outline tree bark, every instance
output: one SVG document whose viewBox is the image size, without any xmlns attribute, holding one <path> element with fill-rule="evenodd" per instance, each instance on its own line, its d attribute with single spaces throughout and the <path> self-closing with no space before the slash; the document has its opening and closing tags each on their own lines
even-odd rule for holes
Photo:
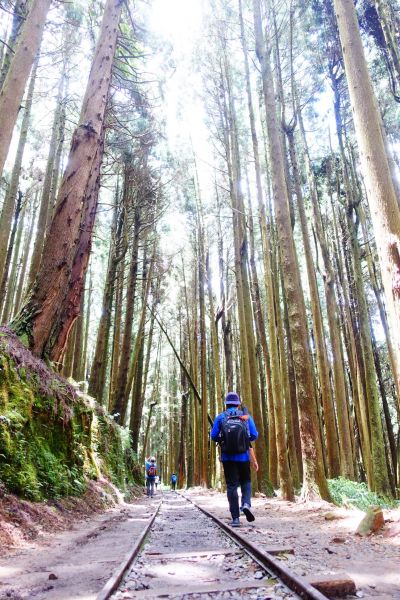
<svg viewBox="0 0 400 600">
<path fill-rule="evenodd" d="M 355 8 L 353 0 L 334 0 L 336 15 L 353 113 L 355 129 L 361 156 L 361 167 L 366 187 L 382 273 L 382 277 L 393 339 L 393 345 L 396 353 L 397 377 L 400 377 L 400 329 L 398 325 L 400 321 L 400 212 L 384 142 L 380 115 L 365 57 Z"/>
<path fill-rule="evenodd" d="M 79 238 L 82 211 L 85 204 L 85 194 L 96 159 L 101 163 L 102 156 L 98 156 L 102 143 L 107 96 L 110 84 L 112 65 L 117 41 L 118 25 L 123 3 L 119 0 L 108 0 L 105 9 L 100 33 L 84 99 L 79 124 L 73 136 L 68 163 L 58 196 L 56 211 L 45 243 L 41 265 L 30 296 L 26 304 L 14 320 L 12 326 L 18 335 L 28 337 L 30 348 L 36 356 L 52 353 L 52 335 L 55 324 L 61 319 L 60 310 L 64 303 L 76 250 L 76 242 Z"/>
<path fill-rule="evenodd" d="M 20 134 L 14 163 L 8 188 L 5 196 L 0 218 L 0 280 L 4 275 L 6 279 L 8 274 L 5 270 L 5 262 L 9 238 L 17 195 L 24 151 L 26 143 L 30 123 L 31 113 L 39 56 L 37 56 L 32 69 L 32 73 L 27 93 L 21 126 L 21 130 Z"/>
<path fill-rule="evenodd" d="M 2 63 L 0 74 L 0 91 L 2 87 L 9 68 L 16 44 L 23 24 L 25 20 L 28 7 L 28 0 L 17 0 L 14 6 L 13 17 L 10 35 L 7 40 L 7 48 Z"/>
<path fill-rule="evenodd" d="M 278 237 L 284 280 L 285 291 L 288 304 L 289 322 L 292 339 L 293 358 L 296 376 L 297 396 L 299 405 L 303 460 L 303 497 L 318 495 L 329 501 L 330 497 L 324 471 L 322 453 L 313 383 L 313 373 L 308 339 L 307 320 L 296 253 L 292 233 L 289 202 L 285 176 L 285 169 L 282 145 L 282 135 L 278 125 L 275 101 L 275 94 L 270 60 L 266 50 L 262 26 L 260 0 L 253 0 L 257 58 L 261 67 L 269 147 L 269 152 L 271 159 L 271 169 Z"/>
<path fill-rule="evenodd" d="M 35 57 L 39 49 L 42 37 L 48 10 L 52 0 L 35 0 L 22 28 L 18 42 L 0 93 L 0 176 L 2 175 L 19 110 L 25 88 L 32 66 Z"/>
</svg>

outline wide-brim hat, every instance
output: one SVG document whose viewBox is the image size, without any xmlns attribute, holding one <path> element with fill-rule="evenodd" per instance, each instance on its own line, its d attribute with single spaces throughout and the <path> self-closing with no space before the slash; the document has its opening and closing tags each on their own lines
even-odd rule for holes
<svg viewBox="0 0 400 600">
<path fill-rule="evenodd" d="M 238 394 L 234 392 L 228 392 L 225 398 L 225 404 L 240 405 L 241 403 L 240 398 Z"/>
</svg>

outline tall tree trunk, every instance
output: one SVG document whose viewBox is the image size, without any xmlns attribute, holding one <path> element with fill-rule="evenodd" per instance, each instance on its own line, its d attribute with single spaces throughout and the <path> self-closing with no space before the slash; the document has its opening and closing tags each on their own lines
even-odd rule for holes
<svg viewBox="0 0 400 600">
<path fill-rule="evenodd" d="M 293 358 L 296 376 L 297 396 L 299 405 L 303 460 L 303 497 L 318 495 L 329 501 L 330 496 L 324 472 L 321 443 L 319 432 L 313 383 L 313 372 L 308 339 L 307 320 L 295 247 L 292 234 L 289 203 L 285 175 L 285 169 L 282 145 L 282 135 L 278 125 L 275 102 L 275 95 L 272 72 L 269 58 L 265 45 L 261 16 L 260 0 L 253 0 L 256 43 L 256 52 L 261 68 L 270 156 L 275 209 L 278 237 L 289 316 L 289 325 L 291 330 Z"/>
<path fill-rule="evenodd" d="M 117 268 L 117 275 L 115 298 L 114 323 L 113 334 L 111 362 L 110 376 L 109 397 L 109 411 L 114 404 L 118 381 L 118 368 L 120 359 L 121 339 L 122 317 L 123 294 L 124 290 L 125 259 L 123 259 Z"/>
<path fill-rule="evenodd" d="M 206 335 L 205 308 L 206 260 L 204 244 L 204 230 L 201 224 L 201 216 L 198 215 L 197 241 L 199 254 L 198 267 L 199 308 L 200 350 L 200 371 L 201 393 L 202 400 L 201 407 L 201 460 L 200 483 L 203 487 L 208 487 L 208 425 L 207 421 L 208 407 L 207 363 L 207 344 Z"/>
<path fill-rule="evenodd" d="M 39 49 L 46 20 L 46 16 L 52 0 L 35 0 L 22 28 L 13 57 L 10 63 L 0 94 L 0 178 L 3 171 L 24 91 L 36 55 Z"/>
<path fill-rule="evenodd" d="M 54 167 L 54 163 L 57 145 L 57 138 L 59 133 L 58 129 L 62 111 L 62 93 L 64 78 L 63 72 L 59 85 L 50 141 L 47 161 L 40 204 L 35 240 L 32 254 L 28 286 L 29 289 L 34 282 L 39 269 L 47 226 L 49 224 L 47 220 L 50 212 L 49 208 L 51 192 L 51 187 Z"/>
<path fill-rule="evenodd" d="M 313 320 L 317 365 L 323 409 L 326 440 L 328 471 L 330 478 L 339 477 L 340 472 L 339 449 L 336 430 L 336 419 L 329 377 L 329 366 L 325 342 L 325 338 L 322 319 L 322 315 L 315 270 L 312 254 L 307 221 L 301 185 L 300 175 L 294 138 L 294 129 L 289 127 L 286 131 L 289 144 L 289 152 L 292 166 L 295 191 L 298 203 L 298 208 L 306 261 L 307 274 L 310 293 L 311 311 Z"/>
<path fill-rule="evenodd" d="M 118 31 L 118 25 L 123 3 L 119 0 L 108 0 L 104 12 L 102 24 L 80 116 L 80 123 L 74 133 L 68 163 L 58 196 L 56 212 L 46 239 L 41 265 L 29 299 L 13 322 L 13 329 L 20 335 L 27 334 L 31 350 L 37 355 L 41 356 L 52 351 L 52 335 L 55 324 L 63 319 L 59 311 L 64 305 L 65 296 L 76 251 L 76 241 L 79 237 L 82 210 L 85 206 L 85 196 L 89 179 L 96 164 L 101 164 L 101 150 L 104 126 L 104 118 Z"/>
<path fill-rule="evenodd" d="M 15 46 L 23 24 L 25 20 L 28 8 L 28 0 L 16 0 L 14 6 L 13 17 L 10 35 L 7 40 L 7 45 L 4 57 L 2 62 L 0 74 L 0 91 L 2 87 L 9 68 L 14 51 Z"/>
<path fill-rule="evenodd" d="M 30 123 L 31 113 L 36 76 L 39 59 L 39 56 L 37 56 L 32 69 L 32 73 L 27 93 L 21 126 L 21 130 L 20 134 L 13 168 L 9 185 L 5 196 L 0 218 L 0 280 L 4 275 L 6 279 L 8 274 L 5 270 L 5 263 L 9 238 L 11 230 L 12 220 L 16 203 L 23 156 L 27 138 Z"/>
<path fill-rule="evenodd" d="M 19 280 L 14 303 L 13 311 L 11 316 L 14 316 L 19 310 L 25 289 L 26 280 L 25 282 L 28 265 L 32 237 L 36 219 L 36 214 L 37 202 L 39 194 L 39 190 L 36 190 L 34 198 L 32 201 L 31 210 L 30 223 L 25 234 L 24 245 L 22 260 L 22 264 L 19 276 Z"/>
<path fill-rule="evenodd" d="M 6 283 L 7 285 L 7 292 L 5 299 L 1 321 L 4 323 L 8 321 L 10 316 L 12 306 L 17 284 L 18 266 L 20 255 L 20 251 L 25 218 L 27 209 L 26 202 L 22 208 L 18 219 L 17 217 L 17 229 L 14 247 L 12 253 L 12 262 L 10 274 Z M 0 288 L 0 313 L 3 297 L 2 291 Z"/>
<path fill-rule="evenodd" d="M 19 191 L 17 195 L 17 200 L 16 202 L 14 215 L 13 224 L 11 232 L 6 256 L 5 263 L 4 273 L 0 283 L 0 298 L 1 300 L 5 299 L 5 292 L 7 284 L 7 277 L 14 247 L 15 240 L 19 223 L 19 219 L 22 208 L 22 193 Z M 0 308 L 2 308 L 2 301 L 0 304 Z"/>
<path fill-rule="evenodd" d="M 274 397 L 279 387 L 276 377 L 277 371 L 273 369 L 277 365 L 276 342 L 276 335 L 271 333 L 275 326 L 275 321 L 273 315 L 274 300 L 269 293 L 268 283 L 271 272 L 265 271 L 268 310 L 269 316 L 268 320 L 270 343 L 270 361 L 268 356 L 267 342 L 261 307 L 257 273 L 255 265 L 254 248 L 254 239 L 251 238 L 252 248 L 250 259 L 250 267 L 252 271 L 255 292 L 258 327 L 261 336 L 260 340 L 264 358 L 265 366 L 270 362 L 271 367 L 271 385 L 269 389 L 268 401 L 270 410 L 268 425 L 269 433 L 269 466 L 275 468 L 276 461 L 279 469 L 283 496 L 288 500 L 293 498 L 293 490 L 286 450 L 286 436 L 283 411 L 281 410 L 283 403 L 274 410 L 274 406 L 277 401 Z M 239 12 L 241 35 L 241 41 L 244 58 L 247 98 L 250 125 L 255 166 L 256 184 L 264 262 L 268 257 L 264 254 L 269 251 L 268 241 L 265 235 L 265 213 L 261 180 L 261 171 L 253 105 L 247 49 L 242 10 L 242 1 L 239 0 Z M 263 439 L 260 448 L 260 466 L 259 481 L 261 490 L 266 484 L 267 472 L 267 452 L 265 439 L 267 427 L 264 423 L 261 432 Z M 276 425 L 276 417 L 278 413 L 281 423 Z M 278 427 L 280 435 L 275 436 L 275 427 Z M 276 483 L 274 476 L 271 483 Z"/>
<path fill-rule="evenodd" d="M 333 358 L 332 363 L 339 438 L 340 462 L 341 473 L 345 478 L 354 479 L 355 475 L 351 439 L 351 430 L 349 421 L 347 417 L 348 411 L 342 348 L 338 320 L 338 312 L 335 291 L 335 275 L 328 249 L 326 237 L 319 208 L 319 201 L 304 130 L 301 112 L 298 111 L 299 124 L 303 143 L 303 147 L 313 212 L 315 229 L 320 246 L 324 267 L 324 285 L 329 329 L 332 353 Z"/>
<path fill-rule="evenodd" d="M 111 323 L 112 310 L 116 273 L 118 263 L 124 258 L 126 247 L 121 248 L 121 239 L 124 220 L 124 209 L 118 211 L 118 197 L 115 198 L 114 219 L 111 235 L 111 241 L 106 279 L 104 286 L 102 305 L 102 310 L 98 328 L 96 345 L 89 383 L 89 394 L 95 397 L 102 404 L 105 399 L 105 390 L 107 359 L 108 346 Z"/>
<path fill-rule="evenodd" d="M 128 400 L 126 393 L 126 388 L 128 379 L 129 365 L 132 343 L 132 331 L 135 307 L 135 295 L 137 280 L 139 243 L 141 218 L 140 213 L 140 207 L 136 204 L 134 210 L 134 222 L 133 243 L 130 260 L 128 288 L 126 298 L 125 323 L 120 355 L 120 361 L 118 369 L 117 386 L 113 409 L 113 413 L 119 415 L 118 418 L 119 423 L 124 424 L 125 420 Z"/>
<path fill-rule="evenodd" d="M 96 153 L 85 194 L 86 200 L 86 205 L 76 246 L 75 255 L 70 273 L 68 289 L 58 313 L 58 318 L 53 325 L 50 356 L 52 360 L 58 361 L 65 348 L 72 325 L 78 317 L 81 306 L 81 301 L 84 291 L 85 277 L 91 250 L 92 236 L 97 212 L 98 198 L 100 186 L 100 170 L 103 151 L 103 141 Z"/>
<path fill-rule="evenodd" d="M 84 380 L 83 348 L 84 342 L 84 294 L 82 291 L 80 306 L 79 310 L 79 314 L 75 322 L 76 330 L 73 365 L 72 376 L 74 380 L 80 382 Z M 85 283 L 85 277 L 82 282 Z"/>
<path fill-rule="evenodd" d="M 334 0 L 334 2 L 351 102 L 357 139 L 360 148 L 362 173 L 364 177 L 381 267 L 383 283 L 393 338 L 393 344 L 396 354 L 397 378 L 400 378 L 400 329 L 398 325 L 400 321 L 400 211 L 392 178 L 382 132 L 382 123 L 365 57 L 360 34 L 356 11 L 353 0 Z"/>
</svg>

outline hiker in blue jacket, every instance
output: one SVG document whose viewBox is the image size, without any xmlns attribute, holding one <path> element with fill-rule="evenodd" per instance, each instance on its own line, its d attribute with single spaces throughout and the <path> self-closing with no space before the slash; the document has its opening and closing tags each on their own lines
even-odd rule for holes
<svg viewBox="0 0 400 600">
<path fill-rule="evenodd" d="M 152 458 L 146 460 L 146 466 L 145 464 L 146 472 L 146 479 L 147 497 L 153 497 L 154 493 L 154 487 L 157 474 L 157 468 L 156 461 L 155 457 L 150 457 Z"/>
<path fill-rule="evenodd" d="M 177 479 L 177 475 L 174 473 L 173 472 L 170 479 L 171 485 L 171 489 L 174 490 L 176 489 Z"/>
<path fill-rule="evenodd" d="M 223 466 L 227 488 L 227 495 L 232 518 L 231 526 L 240 527 L 240 512 L 237 488 L 240 484 L 241 492 L 242 510 L 248 521 L 254 521 L 255 517 L 251 509 L 250 442 L 257 439 L 258 433 L 253 419 L 246 411 L 241 409 L 241 401 L 237 393 L 229 392 L 225 399 L 226 410 L 216 417 L 211 433 L 211 439 L 221 445 L 221 459 Z"/>
</svg>

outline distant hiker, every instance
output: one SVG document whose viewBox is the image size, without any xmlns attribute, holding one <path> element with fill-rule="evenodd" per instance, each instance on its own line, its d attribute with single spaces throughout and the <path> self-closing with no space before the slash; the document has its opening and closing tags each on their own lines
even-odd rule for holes
<svg viewBox="0 0 400 600">
<path fill-rule="evenodd" d="M 157 468 L 156 461 L 155 457 L 151 457 L 150 459 L 146 461 L 146 479 L 147 497 L 153 497 L 154 493 L 154 487 L 157 474 Z"/>
<path fill-rule="evenodd" d="M 160 483 L 159 477 L 160 476 L 156 475 L 154 485 L 155 483 L 155 488 L 157 492 L 158 486 L 159 482 Z"/>
<path fill-rule="evenodd" d="M 246 409 L 242 410 L 239 396 L 234 392 L 229 392 L 225 399 L 226 411 L 216 416 L 210 438 L 221 445 L 221 456 L 227 487 L 227 495 L 232 518 L 231 525 L 235 527 L 240 527 L 240 513 L 237 487 L 241 486 L 241 508 L 248 521 L 254 521 L 255 517 L 251 509 L 251 484 L 250 461 L 252 459 L 254 468 L 258 471 L 258 467 L 254 452 L 250 447 L 250 442 L 257 439 L 258 433 L 253 420 Z"/>
<path fill-rule="evenodd" d="M 171 485 L 171 489 L 174 490 L 176 489 L 177 477 L 178 476 L 174 473 L 173 472 L 170 479 Z"/>
</svg>

